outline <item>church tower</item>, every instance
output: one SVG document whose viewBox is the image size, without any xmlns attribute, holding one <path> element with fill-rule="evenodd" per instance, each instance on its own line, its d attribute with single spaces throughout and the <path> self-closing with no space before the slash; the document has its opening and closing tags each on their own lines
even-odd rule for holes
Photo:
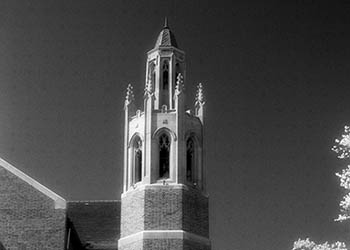
<svg viewBox="0 0 350 250">
<path fill-rule="evenodd" d="M 157 39 L 154 48 L 147 53 L 144 99 L 144 109 L 135 111 L 133 90 L 132 85 L 128 85 L 125 103 L 125 129 L 123 191 L 121 201 L 121 237 L 118 243 L 118 250 L 124 250 L 210 250 L 208 211 L 208 197 L 206 191 L 206 177 L 203 162 L 203 133 L 205 105 L 202 84 L 198 85 L 196 98 L 194 102 L 193 111 L 185 111 L 186 64 L 184 51 L 180 50 L 173 34 L 166 22 Z"/>
</svg>

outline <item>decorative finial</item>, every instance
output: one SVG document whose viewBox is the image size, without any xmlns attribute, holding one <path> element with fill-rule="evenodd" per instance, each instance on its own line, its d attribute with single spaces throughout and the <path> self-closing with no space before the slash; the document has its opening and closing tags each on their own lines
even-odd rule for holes
<svg viewBox="0 0 350 250">
<path fill-rule="evenodd" d="M 145 95 L 151 95 L 153 92 L 153 88 L 151 78 L 152 77 L 148 76 L 145 88 Z"/>
<path fill-rule="evenodd" d="M 203 90 L 203 86 L 200 82 L 197 87 L 197 91 L 195 99 L 195 105 L 194 105 L 195 110 L 195 114 L 201 121 L 203 125 L 204 122 L 204 112 L 205 100 Z"/>
<path fill-rule="evenodd" d="M 175 90 L 175 94 L 179 94 L 180 93 L 184 90 L 184 85 L 183 76 L 180 72 L 177 76 L 177 80 Z"/>
<path fill-rule="evenodd" d="M 167 17 L 165 17 L 164 28 L 168 28 L 168 21 Z"/>
<path fill-rule="evenodd" d="M 131 104 L 134 100 L 134 97 L 133 88 L 131 84 L 128 84 L 127 89 L 126 97 L 125 102 L 125 107 L 126 107 Z"/>
<path fill-rule="evenodd" d="M 205 104 L 203 89 L 203 87 L 202 83 L 199 83 L 197 87 L 197 91 L 195 101 L 195 105 L 197 105 L 201 104 L 201 105 Z"/>
</svg>

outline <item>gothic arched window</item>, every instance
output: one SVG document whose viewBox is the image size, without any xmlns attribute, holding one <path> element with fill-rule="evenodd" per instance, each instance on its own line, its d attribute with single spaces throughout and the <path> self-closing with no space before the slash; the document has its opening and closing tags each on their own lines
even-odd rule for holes
<svg viewBox="0 0 350 250">
<path fill-rule="evenodd" d="M 140 138 L 138 136 L 134 141 L 133 148 L 134 152 L 134 169 L 135 183 L 141 181 L 142 179 L 142 142 Z"/>
<path fill-rule="evenodd" d="M 164 61 L 162 68 L 162 91 L 161 104 L 166 106 L 169 107 L 169 66 L 168 61 Z"/>
<path fill-rule="evenodd" d="M 149 79 L 151 82 L 153 90 L 155 85 L 155 80 L 156 76 L 155 75 L 155 66 L 154 62 L 151 62 L 149 65 L 148 73 L 148 77 L 147 81 Z"/>
<path fill-rule="evenodd" d="M 187 181 L 192 182 L 194 181 L 194 177 L 195 161 L 195 150 L 193 138 L 190 137 L 187 141 L 186 144 L 186 177 Z"/>
<path fill-rule="evenodd" d="M 165 61 L 163 65 L 163 90 L 168 90 L 169 84 L 169 66 L 167 61 Z"/>
<path fill-rule="evenodd" d="M 169 169 L 170 151 L 170 139 L 168 135 L 164 133 L 159 136 L 159 178 L 169 178 L 169 173 L 170 167 Z"/>
</svg>

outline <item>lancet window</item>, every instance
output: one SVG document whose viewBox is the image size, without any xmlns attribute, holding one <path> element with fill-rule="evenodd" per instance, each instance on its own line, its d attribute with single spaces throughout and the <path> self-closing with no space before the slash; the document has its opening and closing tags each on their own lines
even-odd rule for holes
<svg viewBox="0 0 350 250">
<path fill-rule="evenodd" d="M 187 181 L 192 182 L 194 181 L 194 177 L 195 161 L 195 150 L 194 141 L 192 137 L 191 137 L 187 140 L 186 145 L 186 177 Z"/>
<path fill-rule="evenodd" d="M 162 68 L 162 104 L 165 105 L 169 106 L 169 66 L 168 61 L 164 61 Z"/>
<path fill-rule="evenodd" d="M 159 138 L 159 178 L 169 178 L 169 173 L 170 153 L 170 139 L 168 135 L 164 133 L 165 134 L 161 134 Z"/>
<path fill-rule="evenodd" d="M 134 160 L 134 174 L 135 182 L 138 182 L 142 180 L 142 142 L 140 138 L 138 137 L 136 138 L 135 138 L 133 146 Z"/>
<path fill-rule="evenodd" d="M 167 61 L 164 61 L 163 68 L 163 90 L 168 90 L 169 84 L 169 65 Z"/>
</svg>

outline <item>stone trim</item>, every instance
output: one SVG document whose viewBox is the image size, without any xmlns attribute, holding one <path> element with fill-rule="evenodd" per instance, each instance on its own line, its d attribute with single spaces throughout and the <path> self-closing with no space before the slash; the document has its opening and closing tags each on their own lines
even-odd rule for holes
<svg viewBox="0 0 350 250">
<path fill-rule="evenodd" d="M 137 241 L 149 239 L 174 239 L 189 240 L 197 242 L 206 245 L 210 245 L 210 241 L 208 238 L 191 233 L 181 230 L 148 230 L 146 231 L 142 231 L 119 239 L 118 244 L 118 248 L 122 247 L 122 246 L 130 244 Z"/>
<path fill-rule="evenodd" d="M 178 189 L 187 190 L 187 192 L 190 188 L 189 189 L 188 185 L 178 183 L 168 182 L 167 182 L 164 184 L 162 180 L 161 181 L 156 183 L 150 184 L 144 184 L 141 182 L 139 182 L 135 184 L 133 190 L 132 188 L 125 192 L 121 194 L 121 198 L 124 198 L 127 194 L 136 190 L 140 191 L 149 190 L 154 189 L 152 190 L 157 190 L 166 188 L 171 189 Z M 199 190 L 204 197 L 209 198 L 209 195 L 201 190 Z"/>
<path fill-rule="evenodd" d="M 13 166 L 9 163 L 1 158 L 0 159 L 0 166 L 7 170 L 33 187 L 54 201 L 55 207 L 55 209 L 65 209 L 66 207 L 66 200 L 49 189 L 32 178 Z"/>
</svg>

